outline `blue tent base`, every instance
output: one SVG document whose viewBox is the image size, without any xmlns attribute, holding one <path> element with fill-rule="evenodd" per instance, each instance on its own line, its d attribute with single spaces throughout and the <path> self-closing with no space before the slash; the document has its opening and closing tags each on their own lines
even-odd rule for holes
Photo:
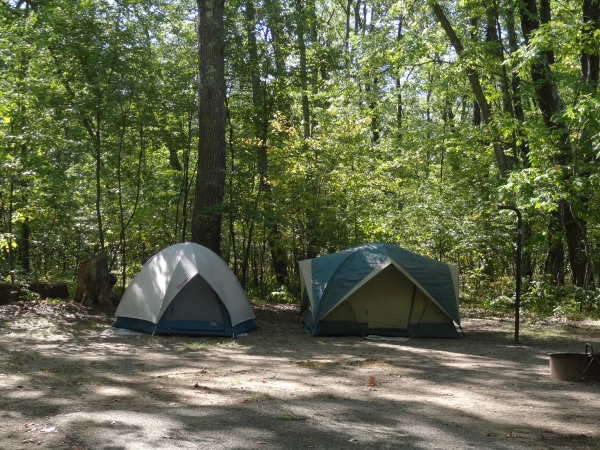
<svg viewBox="0 0 600 450">
<path fill-rule="evenodd" d="M 123 328 L 148 334 L 163 335 L 181 335 L 204 336 L 226 336 L 230 337 L 253 330 L 259 326 L 254 319 L 247 320 L 232 327 L 230 323 L 209 322 L 191 321 L 168 321 L 162 320 L 157 324 L 144 320 L 134 318 L 122 317 L 117 317 L 112 327 Z"/>
<path fill-rule="evenodd" d="M 303 323 L 305 330 L 314 336 L 329 336 L 352 335 L 361 336 L 374 335 L 400 337 L 439 338 L 461 338 L 453 323 L 431 323 L 411 324 L 408 329 L 375 329 L 369 328 L 367 323 L 361 323 L 350 321 L 320 321 L 314 328 L 310 329 Z"/>
</svg>

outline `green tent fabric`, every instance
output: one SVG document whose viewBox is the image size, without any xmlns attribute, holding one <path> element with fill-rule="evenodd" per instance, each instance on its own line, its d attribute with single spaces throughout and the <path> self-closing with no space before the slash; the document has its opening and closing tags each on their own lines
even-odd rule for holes
<svg viewBox="0 0 600 450">
<path fill-rule="evenodd" d="M 302 297 L 302 321 L 305 328 L 313 335 L 341 335 L 345 334 L 417 337 L 460 337 L 453 323 L 460 325 L 458 302 L 458 266 L 431 259 L 387 243 L 370 243 L 336 253 L 299 262 Z"/>
</svg>

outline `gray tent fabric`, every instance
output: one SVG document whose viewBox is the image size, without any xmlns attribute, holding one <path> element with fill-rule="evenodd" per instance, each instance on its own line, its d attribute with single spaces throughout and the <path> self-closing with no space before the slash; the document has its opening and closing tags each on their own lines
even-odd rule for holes
<svg viewBox="0 0 600 450">
<path fill-rule="evenodd" d="M 384 334 L 402 336 L 434 336 L 459 337 L 453 323 L 460 325 L 458 302 L 458 266 L 434 260 L 387 243 L 371 243 L 324 256 L 299 262 L 302 297 L 302 318 L 304 326 L 313 334 Z"/>
<path fill-rule="evenodd" d="M 249 302 L 239 282 L 227 264 L 216 254 L 207 248 L 195 243 L 186 242 L 173 245 L 162 250 L 152 257 L 134 277 L 125 292 L 115 314 L 116 320 L 114 326 L 135 329 L 139 331 L 209 335 L 232 335 L 256 328 L 255 317 Z"/>
</svg>

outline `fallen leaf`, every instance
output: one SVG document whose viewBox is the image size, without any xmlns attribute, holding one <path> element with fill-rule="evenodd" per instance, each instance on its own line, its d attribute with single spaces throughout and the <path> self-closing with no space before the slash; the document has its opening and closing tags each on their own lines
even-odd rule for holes
<svg viewBox="0 0 600 450">
<path fill-rule="evenodd" d="M 375 378 L 374 376 L 370 376 L 369 379 L 368 386 L 373 387 L 371 386 L 375 386 Z"/>
<path fill-rule="evenodd" d="M 156 388 L 154 389 L 161 390 L 165 388 L 161 386 L 157 386 L 158 387 L 154 387 Z"/>
<path fill-rule="evenodd" d="M 162 437 L 168 439 L 174 439 L 174 437 L 172 436 L 167 435 L 163 435 Z"/>
<path fill-rule="evenodd" d="M 210 387 L 199 385 L 199 383 L 197 383 L 194 385 L 194 389 L 200 389 L 206 392 L 206 393 L 210 393 L 211 391 Z"/>
</svg>

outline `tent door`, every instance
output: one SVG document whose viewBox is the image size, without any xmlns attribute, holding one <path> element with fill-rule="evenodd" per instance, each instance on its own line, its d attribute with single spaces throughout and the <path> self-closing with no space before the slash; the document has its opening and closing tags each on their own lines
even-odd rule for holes
<svg viewBox="0 0 600 450">
<path fill-rule="evenodd" d="M 375 276 L 347 299 L 359 323 L 367 323 L 369 330 L 385 330 L 408 331 L 416 290 L 416 286 L 394 266 L 390 265 Z"/>
<path fill-rule="evenodd" d="M 226 327 L 224 314 L 220 299 L 216 293 L 208 283 L 201 275 L 197 274 L 185 285 L 172 301 L 165 311 L 160 321 L 162 326 L 172 329 L 209 330 L 224 330 Z"/>
</svg>

